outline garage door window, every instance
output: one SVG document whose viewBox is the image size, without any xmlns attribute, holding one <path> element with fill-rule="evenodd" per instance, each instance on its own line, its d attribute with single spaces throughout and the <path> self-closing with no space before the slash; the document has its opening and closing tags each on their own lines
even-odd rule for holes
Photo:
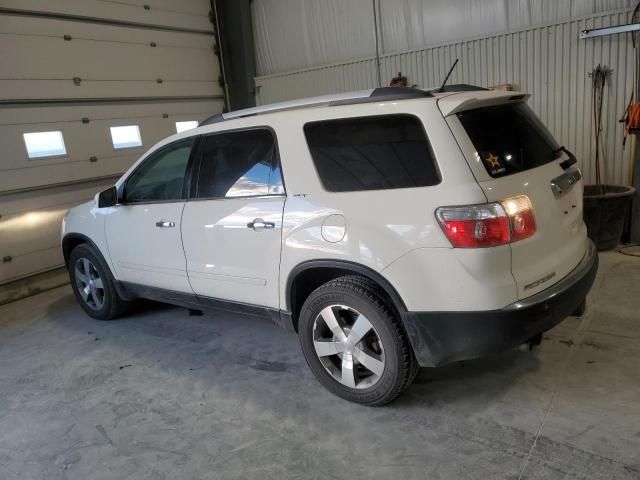
<svg viewBox="0 0 640 480">
<path fill-rule="evenodd" d="M 125 189 L 125 203 L 142 203 L 180 200 L 184 198 L 183 191 L 186 170 L 192 147 L 193 139 L 189 138 L 166 147 L 148 157 L 134 172 L 127 181 Z"/>
<path fill-rule="evenodd" d="M 142 141 L 138 125 L 129 125 L 127 126 L 118 126 L 110 127 L 112 142 L 114 149 L 120 149 L 133 148 L 142 146 Z"/>
<path fill-rule="evenodd" d="M 176 130 L 177 133 L 179 133 L 198 127 L 198 122 L 196 121 L 182 121 L 178 122 L 175 122 Z"/>
<path fill-rule="evenodd" d="M 66 155 L 66 148 L 64 142 L 63 136 L 61 131 L 49 131 L 45 132 L 40 132 L 24 133 L 23 136 L 27 152 L 29 159 L 34 159 Z"/>
<path fill-rule="evenodd" d="M 274 137 L 271 131 L 262 129 L 226 133 L 207 136 L 200 169 L 198 185 L 198 198 L 225 198 L 258 196 L 284 193 L 283 185 L 278 162 Z"/>
<path fill-rule="evenodd" d="M 305 124 L 304 130 L 310 151 L 321 181 L 327 191 L 342 192 L 391 189 L 431 186 L 440 183 L 440 178 L 431 148 L 419 119 L 410 115 L 387 115 L 378 116 L 342 119 L 316 122 Z"/>
</svg>

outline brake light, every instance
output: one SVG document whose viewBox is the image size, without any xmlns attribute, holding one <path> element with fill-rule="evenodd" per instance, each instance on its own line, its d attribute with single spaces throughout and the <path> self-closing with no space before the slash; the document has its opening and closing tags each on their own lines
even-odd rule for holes
<svg viewBox="0 0 640 480">
<path fill-rule="evenodd" d="M 505 199 L 501 202 L 455 207 L 441 207 L 436 210 L 436 216 L 445 234 L 454 248 L 480 248 L 498 246 L 524 239 L 533 235 L 536 229 L 532 206 L 528 197 L 524 195 Z"/>
</svg>

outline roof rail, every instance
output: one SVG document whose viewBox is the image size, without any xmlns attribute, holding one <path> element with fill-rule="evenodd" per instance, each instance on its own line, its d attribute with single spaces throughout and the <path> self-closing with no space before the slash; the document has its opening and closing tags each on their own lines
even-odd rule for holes
<svg viewBox="0 0 640 480">
<path fill-rule="evenodd" d="M 384 100 L 398 100 L 402 99 L 431 97 L 433 95 L 426 91 L 414 88 L 406 87 L 382 87 L 379 88 L 299 99 L 239 110 L 221 114 L 214 115 L 201 122 L 200 126 L 219 122 L 230 119 L 246 117 L 258 114 L 276 112 L 280 111 L 305 107 L 325 105 L 329 106 L 354 104 L 361 103 L 378 102 Z"/>
<path fill-rule="evenodd" d="M 380 87 L 372 90 L 369 96 L 362 98 L 353 98 L 331 102 L 329 106 L 346 105 L 386 101 L 387 101 L 433 97 L 431 92 L 416 88 L 406 87 Z"/>
<path fill-rule="evenodd" d="M 376 102 L 433 97 L 433 93 L 446 92 L 457 92 L 481 90 L 485 88 L 464 84 L 446 86 L 441 90 L 425 90 L 409 87 L 386 87 L 306 98 L 276 103 L 214 115 L 201 122 L 200 126 L 216 123 L 231 119 L 244 117 L 305 107 L 325 105 L 330 106 L 347 105 Z"/>
</svg>

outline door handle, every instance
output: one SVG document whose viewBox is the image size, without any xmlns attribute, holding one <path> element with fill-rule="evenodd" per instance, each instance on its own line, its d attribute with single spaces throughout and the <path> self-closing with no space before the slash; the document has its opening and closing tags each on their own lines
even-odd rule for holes
<svg viewBox="0 0 640 480">
<path fill-rule="evenodd" d="M 247 228 L 254 229 L 252 230 L 265 229 L 271 229 L 275 228 L 275 223 L 273 222 L 267 222 L 265 221 L 261 218 L 257 218 L 252 221 L 248 223 L 247 224 Z"/>
<path fill-rule="evenodd" d="M 160 220 L 155 223 L 155 226 L 161 228 L 170 228 L 175 227 L 175 222 L 171 221 L 166 221 Z"/>
</svg>

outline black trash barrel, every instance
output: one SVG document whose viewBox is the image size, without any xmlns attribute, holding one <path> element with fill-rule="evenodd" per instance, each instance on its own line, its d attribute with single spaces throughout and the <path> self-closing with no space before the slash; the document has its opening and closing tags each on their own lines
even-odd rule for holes
<svg viewBox="0 0 640 480">
<path fill-rule="evenodd" d="M 584 220 L 586 224 L 589 238 L 593 240 L 598 250 L 606 250 L 614 248 L 618 245 L 622 236 L 628 211 L 635 188 L 621 185 L 584 185 Z"/>
</svg>

